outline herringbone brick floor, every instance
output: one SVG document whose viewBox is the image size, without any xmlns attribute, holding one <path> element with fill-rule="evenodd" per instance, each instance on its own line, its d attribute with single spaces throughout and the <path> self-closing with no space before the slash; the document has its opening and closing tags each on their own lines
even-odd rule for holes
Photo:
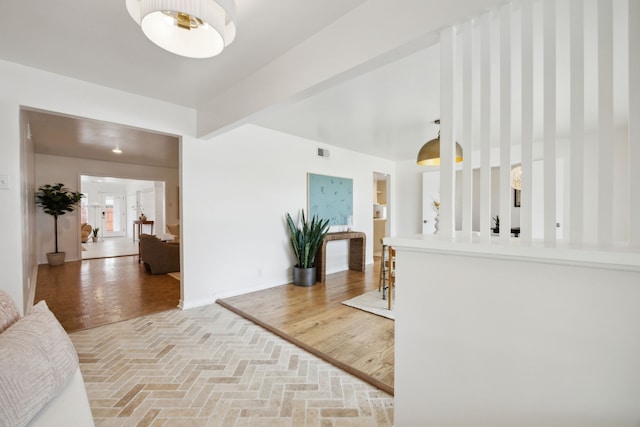
<svg viewBox="0 0 640 427">
<path fill-rule="evenodd" d="M 320 426 L 391 426 L 393 421 L 393 397 L 342 371 L 218 305 L 214 305 L 188 310 L 172 310 L 118 323 L 107 325 L 70 334 L 80 358 L 80 363 L 95 421 L 97 426 Z"/>
</svg>

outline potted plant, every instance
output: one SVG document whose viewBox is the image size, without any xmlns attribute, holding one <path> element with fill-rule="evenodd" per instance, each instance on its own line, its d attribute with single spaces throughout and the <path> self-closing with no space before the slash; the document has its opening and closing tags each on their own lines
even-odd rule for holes
<svg viewBox="0 0 640 427">
<path fill-rule="evenodd" d="M 92 230 L 93 235 L 92 238 L 93 243 L 98 241 L 98 233 L 100 229 L 101 228 L 97 227 Z"/>
<path fill-rule="evenodd" d="M 316 273 L 315 260 L 316 254 L 326 235 L 329 229 L 329 219 L 318 219 L 315 214 L 309 224 L 305 217 L 304 210 L 302 210 L 302 221 L 298 227 L 287 212 L 287 221 L 291 236 L 290 241 L 295 254 L 297 263 L 294 267 L 294 284 L 300 286 L 311 286 L 315 284 L 316 280 Z"/>
<path fill-rule="evenodd" d="M 83 196 L 81 193 L 72 191 L 66 188 L 60 183 L 53 185 L 44 185 L 40 187 L 36 193 L 36 204 L 44 209 L 44 213 L 54 216 L 54 228 L 55 252 L 47 253 L 48 261 L 50 265 L 60 265 L 64 263 L 65 257 L 65 252 L 58 251 L 58 217 L 64 215 L 69 212 L 73 212 Z"/>
</svg>

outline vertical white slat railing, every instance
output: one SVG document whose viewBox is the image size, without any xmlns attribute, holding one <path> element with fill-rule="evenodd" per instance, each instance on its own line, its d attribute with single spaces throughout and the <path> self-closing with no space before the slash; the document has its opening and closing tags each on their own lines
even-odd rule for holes
<svg viewBox="0 0 640 427">
<path fill-rule="evenodd" d="M 557 75 L 556 44 L 556 0 L 543 0 L 543 45 L 544 57 L 543 61 L 544 95 L 543 105 L 544 109 L 543 118 L 544 123 L 543 160 L 543 179 L 544 201 L 543 215 L 544 241 L 545 246 L 554 246 L 556 242 L 556 184 L 556 110 L 557 100 L 556 79 Z"/>
<path fill-rule="evenodd" d="M 479 227 L 479 235 L 482 240 L 490 236 L 491 218 L 491 167 L 490 163 L 491 137 L 491 100 L 492 96 L 491 89 L 491 14 L 487 13 L 480 18 L 480 99 L 479 101 L 481 106 L 480 115 L 480 186 Z"/>
<path fill-rule="evenodd" d="M 533 3 L 525 0 L 522 4 L 521 15 L 521 162 L 522 172 L 521 179 L 522 183 L 520 216 L 520 237 L 523 245 L 532 245 L 532 216 L 533 210 L 532 199 L 533 138 L 533 88 L 534 84 L 533 77 L 534 58 L 533 49 Z"/>
<path fill-rule="evenodd" d="M 440 104 L 441 108 L 440 117 L 440 212 L 439 233 L 441 238 L 448 239 L 453 238 L 455 225 L 455 163 L 454 106 L 454 91 L 456 63 L 456 31 L 454 27 L 447 27 L 440 32 Z"/>
<path fill-rule="evenodd" d="M 544 246 L 556 246 L 558 237 L 556 223 L 563 219 L 566 228 L 561 238 L 577 248 L 592 242 L 604 249 L 614 244 L 614 221 L 629 217 L 629 246 L 640 247 L 640 197 L 640 169 L 634 166 L 640 162 L 640 1 L 622 2 L 615 6 L 628 16 L 629 113 L 628 134 L 628 175 L 629 199 L 628 212 L 621 212 L 627 205 L 613 206 L 614 180 L 614 141 L 614 79 L 619 73 L 614 46 L 614 15 L 613 0 L 565 0 L 569 13 L 559 23 L 558 2 L 554 0 L 520 2 L 501 7 L 496 15 L 490 12 L 464 24 L 459 36 L 453 27 L 441 31 L 441 237 L 448 238 L 455 234 L 455 130 L 460 129 L 464 155 L 462 179 L 462 236 L 467 241 L 473 233 L 473 160 L 480 166 L 478 232 L 482 241 L 489 237 L 492 222 L 491 179 L 491 156 L 493 111 L 499 113 L 500 179 L 499 183 L 501 228 L 500 243 L 510 242 L 510 223 L 512 196 L 510 178 L 513 136 L 520 140 L 522 179 L 520 218 L 520 243 L 531 246 L 534 235 L 534 212 L 543 212 L 542 233 Z M 563 88 L 557 86 L 563 77 L 559 74 L 557 54 L 569 54 L 568 111 L 559 111 L 559 94 L 564 96 Z M 544 206 L 533 206 L 534 178 L 534 141 L 540 150 L 543 166 L 541 200 Z M 569 149 L 558 146 L 558 118 L 569 115 Z M 588 146 L 592 131 L 587 128 L 586 118 L 590 110 L 597 113 L 597 140 L 593 150 Z M 593 66 L 598 65 L 593 90 L 587 87 L 591 79 L 591 57 L 586 49 L 591 40 L 597 40 L 597 58 L 593 58 Z M 520 83 L 520 118 L 512 103 L 514 83 Z M 568 51 L 560 51 L 564 37 L 556 28 L 569 25 Z M 557 201 L 559 178 L 563 181 L 568 202 Z M 473 140 L 478 141 L 480 158 L 474 159 Z M 559 169 L 558 155 L 567 156 L 564 169 Z M 542 104 L 539 110 L 534 96 L 542 91 Z M 597 29 L 586 23 L 592 15 L 597 19 Z M 559 202 L 566 212 L 562 219 L 557 217 Z M 499 55 L 498 67 L 492 66 L 492 57 Z M 459 99 L 455 97 L 458 82 L 462 89 Z M 592 186 L 587 190 L 588 179 L 595 175 Z M 533 74 L 542 69 L 542 79 Z M 459 83 L 453 71 L 461 72 Z M 588 96 L 597 90 L 597 100 Z M 597 224 L 590 228 L 592 214 Z M 520 19 L 519 25 L 511 26 L 515 19 Z M 519 35 L 520 44 L 512 45 Z M 537 139 L 542 130 L 542 142 Z"/>
<path fill-rule="evenodd" d="M 597 220 L 598 228 L 597 237 L 599 247 L 611 247 L 613 240 L 613 165 L 612 151 L 613 147 L 612 140 L 614 136 L 613 131 L 613 21 L 612 0 L 598 0 L 598 122 L 599 126 L 598 135 L 598 200 L 597 207 L 598 211 Z"/>
<path fill-rule="evenodd" d="M 510 180 L 511 170 L 511 88 L 511 22 L 512 16 L 511 5 L 508 4 L 500 8 L 499 20 L 500 24 L 500 106 L 500 166 L 499 170 L 500 230 L 500 240 L 504 243 L 509 243 L 511 236 L 511 184 Z"/>
<path fill-rule="evenodd" d="M 584 180 L 584 157 L 585 121 L 584 92 L 585 88 L 584 75 L 584 11 L 583 0 L 571 0 L 570 9 L 570 116 L 571 123 L 570 132 L 571 137 L 570 148 L 570 187 L 569 222 L 568 222 L 570 246 L 579 247 L 583 244 Z"/>
<path fill-rule="evenodd" d="M 640 249 L 640 166 L 640 121 L 640 1 L 634 0 L 628 0 L 628 28 L 629 94 L 629 117 L 628 140 L 629 148 L 628 152 L 629 172 L 629 244 L 632 248 Z"/>
<path fill-rule="evenodd" d="M 462 124 L 463 162 L 462 185 L 462 232 L 461 237 L 465 240 L 470 240 L 472 235 L 473 211 L 473 137 L 473 101 L 473 83 L 472 76 L 474 71 L 473 62 L 474 20 L 469 20 L 464 25 L 463 30 L 461 47 L 463 51 L 462 90 L 463 113 Z"/>
</svg>

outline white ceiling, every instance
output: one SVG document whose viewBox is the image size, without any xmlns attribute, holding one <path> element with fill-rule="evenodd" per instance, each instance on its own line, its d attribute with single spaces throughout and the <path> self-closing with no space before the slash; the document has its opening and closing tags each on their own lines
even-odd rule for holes
<svg viewBox="0 0 640 427">
<path fill-rule="evenodd" d="M 123 0 L 86 1 L 82 0 L 0 0 L 0 59 L 14 62 L 129 92 L 164 100 L 196 109 L 254 73 L 359 6 L 373 7 L 376 3 L 370 0 L 236 0 L 238 15 L 238 34 L 236 40 L 219 56 L 203 60 L 183 58 L 164 51 L 148 40 L 128 14 Z M 398 61 L 330 86 L 323 92 L 264 111 L 253 122 L 260 125 L 338 146 L 394 160 L 411 159 L 425 141 L 434 137 L 438 128 L 430 122 L 438 118 L 439 102 L 438 47 L 422 48 L 406 52 Z M 178 150 L 175 138 L 111 124 L 57 115 L 47 116 L 39 112 L 27 112 L 38 152 L 166 166 Z M 451 10 L 460 16 L 501 0 L 453 0 Z M 439 0 L 398 0 L 397 7 L 412 8 L 438 7 Z M 172 150 L 159 158 L 152 158 L 149 154 L 165 144 Z M 117 157 L 109 150 L 118 142 L 125 153 Z M 444 26 L 449 16 L 439 16 Z"/>
<path fill-rule="evenodd" d="M 388 159 L 401 160 L 415 158 L 422 145 L 427 141 L 436 137 L 439 127 L 432 122 L 439 117 L 440 82 L 439 75 L 439 45 L 434 45 L 345 82 L 336 85 L 308 98 L 270 109 L 254 120 L 256 124 L 288 133 Z"/>
<path fill-rule="evenodd" d="M 60 74 L 194 108 L 257 70 L 366 0 L 327 0 L 321 1 L 299 0 L 237 0 L 238 32 L 235 40 L 220 56 L 200 60 L 185 58 L 164 51 L 148 40 L 127 12 L 124 0 L 18 0 L 0 0 L 0 58 Z"/>
</svg>

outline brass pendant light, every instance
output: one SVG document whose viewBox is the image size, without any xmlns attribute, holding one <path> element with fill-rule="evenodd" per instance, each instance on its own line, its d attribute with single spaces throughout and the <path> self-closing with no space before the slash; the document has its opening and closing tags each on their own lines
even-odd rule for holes
<svg viewBox="0 0 640 427">
<path fill-rule="evenodd" d="M 433 139 L 425 143 L 420 150 L 417 157 L 417 165 L 423 165 L 436 166 L 440 165 L 440 131 L 438 131 L 438 135 L 436 139 Z M 456 163 L 463 161 L 463 155 L 462 148 L 459 143 L 456 142 Z M 435 124 L 440 124 L 440 119 L 434 121 Z"/>
</svg>

